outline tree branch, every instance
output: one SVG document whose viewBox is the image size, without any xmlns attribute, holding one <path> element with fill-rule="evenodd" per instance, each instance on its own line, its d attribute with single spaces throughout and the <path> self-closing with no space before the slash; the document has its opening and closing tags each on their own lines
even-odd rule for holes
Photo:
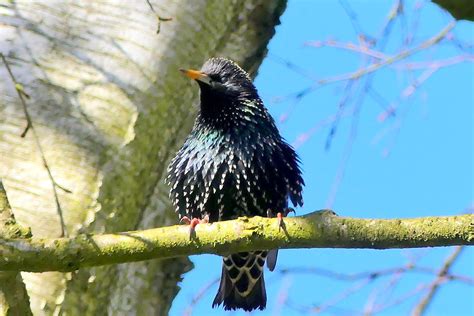
<svg viewBox="0 0 474 316">
<path fill-rule="evenodd" d="M 145 260 L 156 258 L 165 258 L 206 253 L 222 255 L 228 253 L 263 249 L 286 248 L 370 248 L 375 249 L 431 247 L 474 244 L 474 216 L 470 214 L 457 216 L 416 218 L 412 219 L 360 219 L 336 216 L 332 211 L 325 210 L 308 214 L 304 216 L 285 219 L 285 229 L 278 230 L 277 220 L 259 217 L 241 218 L 236 220 L 198 225 L 196 229 L 196 236 L 189 238 L 189 227 L 183 225 L 120 233 L 96 235 L 84 234 L 71 238 L 58 238 L 54 239 L 42 238 L 0 240 L 0 270 L 15 270 L 36 272 L 53 271 L 72 271 L 78 268 Z"/>
<path fill-rule="evenodd" d="M 402 51 L 395 55 L 376 63 L 373 63 L 366 67 L 353 72 L 318 80 L 317 85 L 332 83 L 334 82 L 347 80 L 356 79 L 373 72 L 381 68 L 395 63 L 399 61 L 407 58 L 412 55 L 428 48 L 436 44 L 445 38 L 454 27 L 456 24 L 455 22 L 451 22 L 442 29 L 439 33 L 418 45 L 412 48 Z"/>
<path fill-rule="evenodd" d="M 67 193 L 73 193 L 69 190 L 57 183 L 53 176 L 38 135 L 34 126 L 26 103 L 25 98 L 29 98 L 29 96 L 25 91 L 23 87 L 16 79 L 4 55 L 0 53 L 0 56 L 9 74 L 10 78 L 14 84 L 16 90 L 19 98 L 21 102 L 27 123 L 27 125 L 21 135 L 22 138 L 26 136 L 27 132 L 31 129 L 33 134 L 34 140 L 39 151 L 42 161 L 52 185 L 57 212 L 60 220 L 61 228 L 61 236 L 67 235 L 67 231 L 62 209 L 58 194 L 57 189 L 60 189 Z"/>
<path fill-rule="evenodd" d="M 453 252 L 447 259 L 440 270 L 437 277 L 430 286 L 428 291 L 421 301 L 417 304 L 412 312 L 412 316 L 419 316 L 424 314 L 431 301 L 441 285 L 448 280 L 447 276 L 449 271 L 453 264 L 462 252 L 463 247 L 457 246 Z"/>
<path fill-rule="evenodd" d="M 29 299 L 23 280 L 19 271 L 0 271 L 0 316 L 21 315 L 32 315 Z M 0 238 L 6 238 L 31 237 L 31 232 L 27 229 L 25 229 L 16 223 L 15 219 L 13 214 L 3 186 L 2 180 L 0 178 Z"/>
</svg>

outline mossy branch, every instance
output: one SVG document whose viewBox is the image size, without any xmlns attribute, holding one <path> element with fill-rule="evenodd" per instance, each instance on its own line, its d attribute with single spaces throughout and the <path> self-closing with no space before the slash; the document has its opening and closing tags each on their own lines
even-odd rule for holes
<svg viewBox="0 0 474 316">
<path fill-rule="evenodd" d="M 32 315 L 29 299 L 23 280 L 19 271 L 0 271 L 0 316 L 23 315 L 27 316 Z M 11 238 L 27 238 L 31 237 L 31 232 L 17 224 L 13 215 L 1 178 L 0 181 L 0 240 Z M 2 253 L 0 250 L 0 257 Z"/>
<path fill-rule="evenodd" d="M 474 244 L 474 216 L 470 214 L 457 216 L 416 218 L 412 219 L 361 219 L 340 217 L 328 210 L 311 213 L 302 217 L 284 218 L 285 229 L 278 229 L 277 220 L 259 217 L 246 218 L 210 224 L 197 225 L 195 237 L 190 238 L 188 225 L 174 226 L 138 231 L 96 235 L 79 235 L 75 237 L 50 239 L 39 238 L 19 239 L 0 239 L 0 270 L 15 270 L 36 272 L 53 271 L 72 271 L 78 268 L 145 260 L 156 258 L 165 258 L 206 253 L 223 255 L 227 253 L 263 249 L 286 248 L 370 248 L 375 249 L 431 247 Z"/>
</svg>

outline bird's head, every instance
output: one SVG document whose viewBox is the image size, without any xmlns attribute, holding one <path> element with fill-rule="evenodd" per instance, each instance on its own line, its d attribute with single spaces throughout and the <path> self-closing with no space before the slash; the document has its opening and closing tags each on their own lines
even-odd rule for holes
<svg viewBox="0 0 474 316">
<path fill-rule="evenodd" d="M 221 120 L 227 117 L 235 121 L 240 115 L 242 111 L 250 113 L 254 111 L 259 112 L 258 109 L 263 107 L 263 105 L 249 75 L 233 61 L 223 58 L 212 58 L 205 62 L 201 70 L 181 69 L 179 70 L 190 78 L 196 80 L 200 87 L 201 93 L 201 115 L 205 117 L 217 119 Z"/>
</svg>

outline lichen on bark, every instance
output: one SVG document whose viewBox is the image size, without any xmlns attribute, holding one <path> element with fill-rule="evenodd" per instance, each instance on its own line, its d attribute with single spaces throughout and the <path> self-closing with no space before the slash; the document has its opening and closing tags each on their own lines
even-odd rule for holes
<svg viewBox="0 0 474 316">
<path fill-rule="evenodd" d="M 197 225 L 195 236 L 190 238 L 189 226 L 181 225 L 145 230 L 97 235 L 80 235 L 70 238 L 47 239 L 41 238 L 0 240 L 0 270 L 17 270 L 38 272 L 49 271 L 72 271 L 83 268 L 160 258 L 162 259 L 207 253 L 221 255 L 239 252 L 281 248 L 359 248 L 380 249 L 474 245 L 473 227 L 474 215 L 470 214 L 457 216 L 404 219 L 366 219 L 339 217 L 327 209 L 299 217 L 285 218 L 283 228 L 279 227 L 276 219 L 263 218 L 258 216 L 238 218 L 236 220 Z"/>
<path fill-rule="evenodd" d="M 42 0 L 33 2 L 12 1 L 3 6 L 0 14 L 2 49 L 17 78 L 31 98 L 27 104 L 45 156 L 57 183 L 73 192 L 57 191 L 67 228 L 71 236 L 81 233 L 111 232 L 168 225 L 177 220 L 167 201 L 167 188 L 162 185 L 164 169 L 169 158 L 190 129 L 195 112 L 192 104 L 197 96 L 197 89 L 176 71 L 183 66 L 199 67 L 210 56 L 225 55 L 255 71 L 263 58 L 266 45 L 283 10 L 285 1 L 246 1 L 236 0 L 214 1 L 151 1 L 156 11 L 173 20 L 161 23 L 160 33 L 156 34 L 156 17 L 145 1 L 85 1 Z M 178 288 L 175 284 L 192 265 L 185 257 L 123 266 L 112 266 L 84 269 L 72 274 L 23 274 L 31 299 L 32 309 L 36 315 L 59 313 L 80 314 L 134 313 L 155 314 L 166 313 Z M 2 159 L 0 171 L 18 221 L 31 229 L 35 237 L 58 237 L 61 231 L 53 190 L 31 131 L 24 138 L 20 137 L 25 127 L 25 118 L 14 86 L 4 68 L 0 66 L 0 155 Z"/>
</svg>

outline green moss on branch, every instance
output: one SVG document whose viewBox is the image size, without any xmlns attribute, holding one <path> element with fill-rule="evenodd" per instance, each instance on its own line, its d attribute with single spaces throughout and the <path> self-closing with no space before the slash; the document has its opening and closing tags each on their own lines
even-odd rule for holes
<svg viewBox="0 0 474 316">
<path fill-rule="evenodd" d="M 26 289 L 19 271 L 0 271 L 0 316 L 23 315 L 27 316 L 32 315 L 30 307 L 29 298 Z M 1 179 L 0 180 L 0 240 L 10 238 L 27 238 L 31 237 L 30 231 L 17 224 L 14 217 Z M 0 249 L 0 257 L 2 253 Z"/>
<path fill-rule="evenodd" d="M 196 236 L 190 240 L 188 226 L 183 225 L 120 233 L 97 235 L 81 235 L 71 238 L 43 239 L 37 238 L 0 240 L 0 270 L 15 270 L 36 272 L 51 271 L 72 271 L 78 268 L 145 260 L 155 258 L 166 258 L 206 253 L 217 254 L 263 249 L 284 248 L 371 248 L 376 249 L 430 247 L 461 245 L 472 245 L 474 241 L 473 225 L 474 218 L 473 214 L 444 217 L 431 217 L 408 219 L 361 219 L 340 217 L 329 211 L 319 211 L 304 216 L 285 219 L 285 229 L 279 230 L 276 219 L 271 219 L 259 217 L 241 218 L 231 221 L 197 225 Z"/>
</svg>

